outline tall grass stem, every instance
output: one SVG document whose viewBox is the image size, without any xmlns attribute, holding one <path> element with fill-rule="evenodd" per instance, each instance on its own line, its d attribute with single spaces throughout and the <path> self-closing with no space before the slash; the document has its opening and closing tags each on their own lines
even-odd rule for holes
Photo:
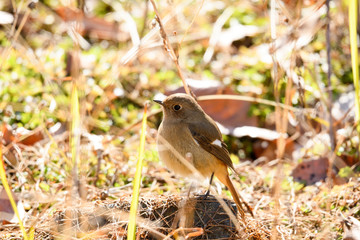
<svg viewBox="0 0 360 240">
<path fill-rule="evenodd" d="M 144 153 L 145 143 L 146 132 L 147 120 L 147 109 L 148 103 L 145 103 L 142 121 L 141 133 L 140 138 L 140 146 L 138 160 L 136 166 L 136 171 L 134 180 L 133 185 L 133 193 L 131 205 L 130 210 L 130 215 L 128 227 L 128 232 L 127 239 L 130 240 L 135 240 L 136 234 L 136 220 L 138 204 L 141 179 L 141 175 L 143 164 Z"/>
</svg>

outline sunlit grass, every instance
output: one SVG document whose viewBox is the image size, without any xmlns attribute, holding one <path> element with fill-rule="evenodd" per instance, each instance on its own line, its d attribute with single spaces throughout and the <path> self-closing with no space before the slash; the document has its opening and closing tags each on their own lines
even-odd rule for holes
<svg viewBox="0 0 360 240">
<path fill-rule="evenodd" d="M 128 233 L 127 238 L 128 240 L 133 239 L 135 239 L 136 233 L 136 219 L 138 203 L 140 187 L 141 175 L 143 164 L 144 153 L 145 143 L 146 130 L 147 122 L 147 106 L 148 104 L 146 102 L 144 109 L 142 123 L 140 139 L 140 145 L 138 161 L 137 161 L 135 177 L 133 184 L 133 193 L 130 211 L 130 215 L 128 227 Z"/>
<path fill-rule="evenodd" d="M 80 117 L 79 102 L 78 91 L 76 83 L 74 81 L 73 85 L 71 99 L 71 118 L 72 116 L 71 123 L 71 127 L 70 144 L 72 157 L 72 161 L 73 167 L 78 163 L 77 158 L 78 158 L 78 154 L 77 147 L 79 143 L 80 125 Z"/>
<path fill-rule="evenodd" d="M 350 35 L 351 55 L 352 65 L 353 81 L 355 89 L 355 107 L 356 119 L 358 135 L 360 136 L 360 103 L 359 96 L 360 91 L 359 86 L 359 66 L 358 53 L 357 30 L 357 23 L 358 15 L 357 17 L 358 5 L 358 1 L 356 0 L 350 0 L 349 3 L 349 27 Z M 360 143 L 359 145 L 359 154 L 360 152 Z"/>
<path fill-rule="evenodd" d="M 9 185 L 7 179 L 4 165 L 2 151 L 2 145 L 0 142 L 0 176 L 2 183 L 3 186 L 6 192 L 12 207 L 19 222 L 19 226 L 22 232 L 24 240 L 26 240 L 30 239 L 27 234 L 25 229 L 17 207 L 16 203 L 14 199 Z"/>
</svg>

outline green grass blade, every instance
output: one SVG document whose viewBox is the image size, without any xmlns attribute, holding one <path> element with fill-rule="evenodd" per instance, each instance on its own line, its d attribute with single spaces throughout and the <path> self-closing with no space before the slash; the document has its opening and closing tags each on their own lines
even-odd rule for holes
<svg viewBox="0 0 360 240">
<path fill-rule="evenodd" d="M 2 144 L 0 144 L 0 177 L 4 188 L 7 194 L 12 207 L 18 219 L 20 228 L 22 232 L 24 239 L 24 240 L 28 240 L 29 239 L 20 217 L 19 210 L 18 212 L 17 206 L 14 199 L 7 180 L 5 170 L 3 159 L 2 150 Z"/>
<path fill-rule="evenodd" d="M 360 137 L 360 104 L 359 100 L 360 94 L 359 96 L 360 91 L 359 86 L 359 65 L 358 54 L 357 31 L 357 22 L 358 1 L 356 0 L 350 0 L 349 3 L 349 29 L 350 35 L 351 55 L 352 65 L 353 79 L 355 90 L 355 109 L 357 128 L 358 134 Z M 359 155 L 360 153 L 360 143 L 359 145 Z"/>
<path fill-rule="evenodd" d="M 127 239 L 130 240 L 135 240 L 136 232 L 136 219 L 138 203 L 140 187 L 141 175 L 143 163 L 144 154 L 145 142 L 146 131 L 147 121 L 147 104 L 145 104 L 142 122 L 140 141 L 140 145 L 138 161 L 137 161 L 135 177 L 133 184 L 133 193 L 131 205 L 130 210 L 130 215 L 128 227 L 128 232 Z"/>
</svg>

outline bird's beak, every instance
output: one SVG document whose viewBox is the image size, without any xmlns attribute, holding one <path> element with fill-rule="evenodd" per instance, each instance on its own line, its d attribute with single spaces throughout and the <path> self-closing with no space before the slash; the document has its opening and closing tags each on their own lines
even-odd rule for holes
<svg viewBox="0 0 360 240">
<path fill-rule="evenodd" d="M 159 100 L 152 100 L 155 102 L 161 105 L 163 105 L 163 101 Z"/>
</svg>

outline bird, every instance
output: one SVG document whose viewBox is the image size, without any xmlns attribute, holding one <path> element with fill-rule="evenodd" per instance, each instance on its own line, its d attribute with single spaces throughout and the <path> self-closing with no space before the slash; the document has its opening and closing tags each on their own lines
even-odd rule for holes
<svg viewBox="0 0 360 240">
<path fill-rule="evenodd" d="M 203 177 L 210 178 L 210 187 L 214 175 L 228 188 L 242 216 L 244 215 L 244 209 L 241 204 L 244 204 L 248 211 L 253 216 L 251 208 L 241 197 L 236 190 L 229 176 L 228 168 L 238 174 L 235 169 L 226 145 L 222 138 L 222 135 L 217 125 L 213 119 L 205 113 L 201 107 L 193 97 L 187 94 L 181 93 L 177 93 L 169 96 L 162 100 L 153 100 L 162 106 L 163 115 L 163 119 L 158 129 L 157 140 L 157 147 L 160 160 L 171 170 L 176 174 L 186 177 L 190 177 L 195 176 L 191 168 L 194 167 Z M 208 189 L 206 196 L 210 193 Z M 192 164 L 189 168 L 188 163 Z"/>
</svg>

